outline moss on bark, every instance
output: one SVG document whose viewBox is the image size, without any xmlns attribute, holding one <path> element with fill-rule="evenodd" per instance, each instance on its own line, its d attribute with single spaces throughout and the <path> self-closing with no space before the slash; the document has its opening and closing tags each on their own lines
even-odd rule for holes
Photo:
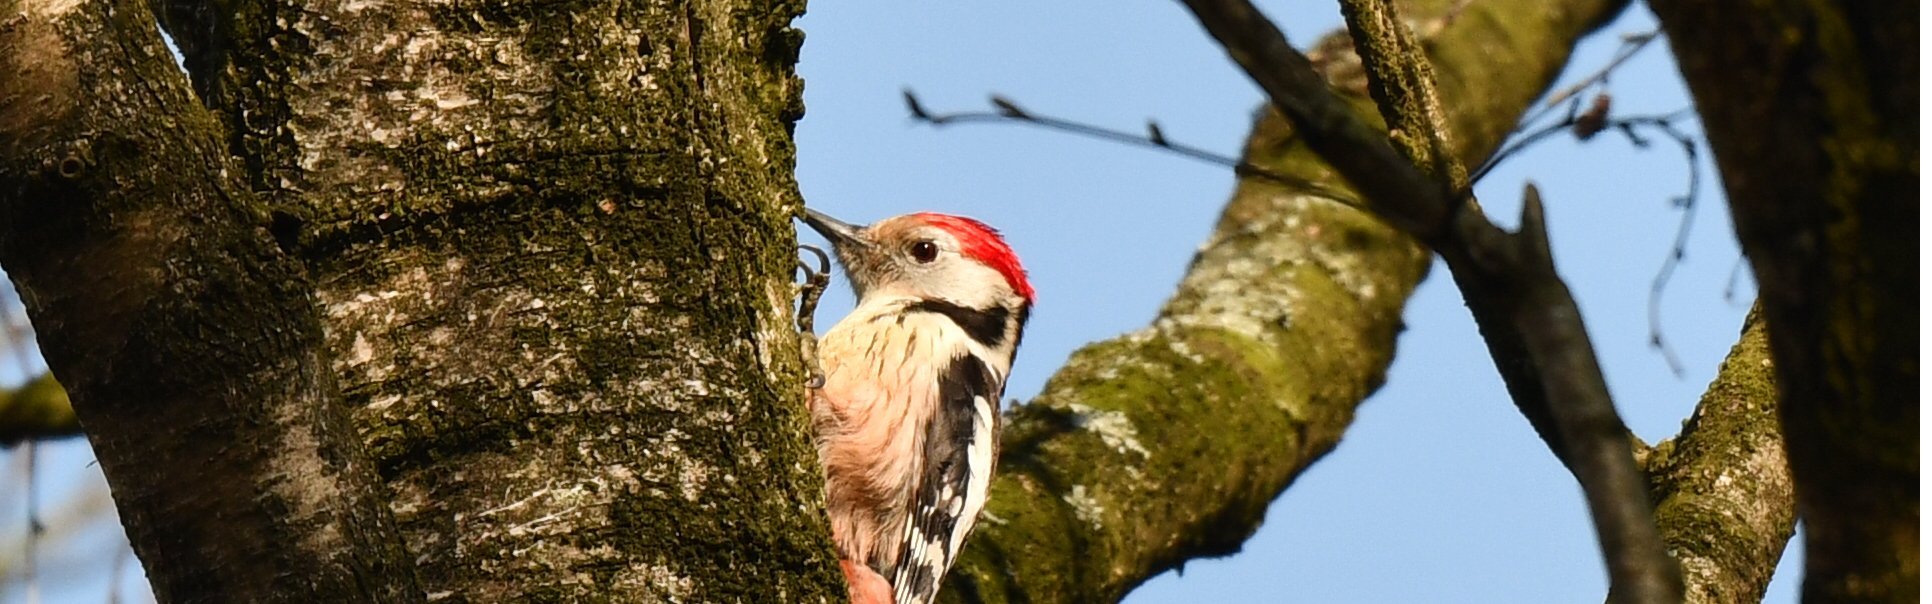
<svg viewBox="0 0 1932 604">
<path fill-rule="evenodd" d="M 1651 481 L 1659 528 L 1673 556 L 1680 562 L 1685 574 L 1686 602 L 1697 604 L 1761 602 L 1777 563 L 1795 529 L 1796 512 L 1791 479 L 1777 419 L 1776 381 L 1764 325 L 1758 312 L 1751 313 L 1739 342 L 1732 349 L 1679 436 L 1652 449 L 1644 464 Z"/>
</svg>

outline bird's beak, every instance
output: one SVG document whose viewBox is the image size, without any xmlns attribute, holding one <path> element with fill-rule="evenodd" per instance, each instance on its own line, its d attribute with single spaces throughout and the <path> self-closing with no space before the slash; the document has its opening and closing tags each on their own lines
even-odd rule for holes
<svg viewBox="0 0 1932 604">
<path fill-rule="evenodd" d="M 869 247 L 870 242 L 861 235 L 861 228 L 839 220 L 810 208 L 805 208 L 802 220 L 813 229 L 832 242 L 835 248 L 856 247 Z"/>
</svg>

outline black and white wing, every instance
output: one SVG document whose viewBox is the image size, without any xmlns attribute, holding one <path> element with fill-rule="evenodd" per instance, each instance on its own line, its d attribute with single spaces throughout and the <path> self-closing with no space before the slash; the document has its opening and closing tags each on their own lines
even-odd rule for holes
<svg viewBox="0 0 1932 604">
<path fill-rule="evenodd" d="M 896 604 L 926 604 L 932 601 L 985 504 L 996 459 L 1000 400 L 1004 383 L 985 363 L 970 354 L 954 358 L 941 374 L 939 387 L 940 405 L 926 435 L 923 467 L 897 564 L 890 572 Z"/>
</svg>

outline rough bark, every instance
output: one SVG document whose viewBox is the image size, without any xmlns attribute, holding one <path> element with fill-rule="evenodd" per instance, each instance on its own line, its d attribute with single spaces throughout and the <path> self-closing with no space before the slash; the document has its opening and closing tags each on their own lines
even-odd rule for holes
<svg viewBox="0 0 1932 604">
<path fill-rule="evenodd" d="M 1117 600 L 1138 583 L 1196 557 L 1232 554 L 1259 525 L 1266 506 L 1308 465 L 1333 448 L 1361 400 L 1378 386 L 1393 352 L 1402 304 L 1426 268 L 1426 257 L 1413 241 L 1356 209 L 1257 179 L 1242 179 L 1218 226 L 1168 304 L 1148 329 L 1083 348 L 1048 383 L 1042 395 L 1011 413 L 1001 465 L 986 516 L 949 582 L 948 602 L 1100 602 Z M 1466 134 L 1454 148 L 1466 163 L 1485 156 L 1566 61 L 1573 41 L 1622 9 L 1622 2 L 1471 4 L 1430 43 L 1450 120 Z M 1342 184 L 1269 112 L 1260 120 L 1248 146 L 1248 160 L 1275 171 L 1340 189 Z M 1342 89 L 1360 90 L 1349 78 L 1349 57 L 1328 53 L 1330 75 Z M 1357 109 L 1367 118 L 1374 116 L 1364 97 Z"/>
<path fill-rule="evenodd" d="M 149 579 L 168 602 L 404 601 L 418 593 L 403 549 L 328 366 L 311 283 L 268 234 L 265 211 L 221 150 L 218 126 L 195 106 L 143 6 L 123 0 L 7 0 L 0 7 L 0 107 L 0 257 L 22 297 L 49 366 L 67 387 L 111 486 L 135 551 L 155 565 Z"/>
<path fill-rule="evenodd" d="M 789 123 L 799 115 L 799 87 L 789 71 L 801 38 L 787 26 L 800 4 L 591 2 L 566 7 L 346 2 L 301 5 L 303 18 L 238 46 L 290 48 L 253 59 L 286 77 L 236 77 L 232 96 L 287 110 L 268 119 L 229 109 L 230 123 L 250 126 L 237 145 L 263 148 L 265 182 L 298 224 L 293 239 L 317 269 L 333 351 L 360 428 L 396 497 L 394 506 L 429 593 L 485 602 L 524 599 L 819 599 L 836 592 L 819 501 L 819 478 L 800 415 L 798 351 L 789 329 L 790 216 L 796 205 Z M 293 12 L 293 6 L 264 5 L 264 14 Z"/>
<path fill-rule="evenodd" d="M 1641 454 L 1656 504 L 1657 522 L 1666 544 L 1684 571 L 1687 604 L 1742 604 L 1760 602 L 1796 525 L 1795 501 L 1777 416 L 1776 378 L 1762 320 L 1755 310 L 1747 319 L 1740 341 L 1734 346 L 1679 435 Z"/>
<path fill-rule="evenodd" d="M 1806 535 L 1805 601 L 1917 602 L 1919 598 L 1919 436 L 1918 350 L 1919 98 L 1918 9 L 1915 3 L 1846 1 L 1697 2 L 1653 1 L 1697 104 L 1720 168 L 1740 241 L 1757 277 L 1782 397 L 1782 422 Z"/>
<path fill-rule="evenodd" d="M 818 497 L 822 487 L 802 412 L 803 370 L 791 325 L 792 123 L 803 110 L 792 68 L 802 36 L 788 26 L 802 2 L 311 2 L 155 0 L 153 7 L 183 49 L 199 105 L 166 57 L 144 6 L 39 0 L 0 13 L 29 15 L 0 27 L 0 58 L 29 74 L 0 96 L 6 219 L 0 259 L 22 286 L 54 371 L 68 381 L 162 601 L 274 601 L 274 597 L 332 601 L 822 601 L 842 596 Z M 268 476 L 344 473 L 363 482 L 277 499 L 276 482 L 210 485 L 182 473 L 307 453 L 306 465 Z M 186 525 L 180 506 L 207 503 L 254 507 L 205 519 L 227 528 L 193 543 L 142 534 Z M 70 76 L 95 51 L 138 59 L 138 78 Z M 322 542 L 356 568 L 288 542 L 324 520 L 347 541 Z M 317 502 L 341 518 L 275 517 Z M 188 392 L 215 420 L 183 412 L 173 393 Z M 265 583 L 260 591 L 236 591 L 213 580 L 240 577 Z M 142 482 L 193 493 L 142 494 Z M 132 86 L 138 103 L 101 85 Z"/>
</svg>

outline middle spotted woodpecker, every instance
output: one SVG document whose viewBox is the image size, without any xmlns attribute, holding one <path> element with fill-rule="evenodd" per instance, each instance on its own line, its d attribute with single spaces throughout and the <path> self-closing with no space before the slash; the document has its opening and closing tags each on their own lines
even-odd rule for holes
<svg viewBox="0 0 1932 604">
<path fill-rule="evenodd" d="M 833 533 L 854 601 L 859 604 L 925 604 L 931 602 L 985 505 L 997 454 L 1001 396 L 1035 295 L 1014 252 L 991 227 L 972 219 L 937 213 L 909 213 L 860 228 L 807 208 L 803 221 L 830 240 L 858 298 L 857 307 L 819 339 L 819 361 L 825 380 L 811 395 L 811 411 L 827 482 L 826 501 Z"/>
</svg>

